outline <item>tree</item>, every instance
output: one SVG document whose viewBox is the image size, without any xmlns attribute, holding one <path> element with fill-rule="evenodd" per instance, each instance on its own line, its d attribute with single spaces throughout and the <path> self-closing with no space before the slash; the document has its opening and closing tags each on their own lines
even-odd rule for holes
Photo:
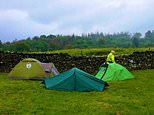
<svg viewBox="0 0 154 115">
<path fill-rule="evenodd" d="M 141 38 L 142 34 L 137 32 L 137 34 L 136 32 L 133 36 L 133 38 Z"/>
<path fill-rule="evenodd" d="M 54 38 L 57 36 L 53 35 L 48 35 L 47 38 L 51 38 L 49 39 Z"/>
<path fill-rule="evenodd" d="M 145 34 L 145 38 L 147 42 L 148 47 L 149 46 L 153 46 L 153 40 L 154 42 L 153 38 L 154 40 L 153 36 L 154 38 L 154 33 L 149 30 L 149 32 L 148 30 Z"/>
<path fill-rule="evenodd" d="M 152 37 L 152 32 L 150 30 L 145 33 L 145 38 L 147 39 L 151 39 Z"/>
<path fill-rule="evenodd" d="M 69 44 L 65 46 L 64 49 L 73 49 L 75 47 L 73 45 Z"/>
<path fill-rule="evenodd" d="M 104 46 L 105 42 L 105 38 L 101 38 L 103 39 L 99 39 L 98 38 L 97 43 L 100 47 L 103 46 Z"/>
<path fill-rule="evenodd" d="M 25 40 L 31 40 L 31 38 L 29 37 Z"/>
<path fill-rule="evenodd" d="M 37 41 L 38 39 L 39 41 L 39 37 L 38 36 L 34 36 L 32 39 Z"/>
<path fill-rule="evenodd" d="M 139 39 L 137 38 L 133 38 L 133 46 L 138 47 L 139 47 Z"/>
<path fill-rule="evenodd" d="M 46 35 L 40 35 L 40 38 L 46 38 Z"/>
<path fill-rule="evenodd" d="M 154 44 L 154 30 L 152 30 L 152 41 Z"/>
<path fill-rule="evenodd" d="M 1 39 L 0 42 L 0 49 L 1 49 L 3 45 Z"/>
<path fill-rule="evenodd" d="M 135 33 L 132 38 L 133 38 L 133 42 L 132 40 L 133 44 L 133 46 L 138 47 L 139 47 L 139 40 L 142 35 L 141 33 Z"/>
<path fill-rule="evenodd" d="M 15 51 L 20 52 L 26 51 L 30 51 L 30 46 L 27 44 L 23 42 L 17 42 L 13 45 L 15 46 Z"/>
</svg>

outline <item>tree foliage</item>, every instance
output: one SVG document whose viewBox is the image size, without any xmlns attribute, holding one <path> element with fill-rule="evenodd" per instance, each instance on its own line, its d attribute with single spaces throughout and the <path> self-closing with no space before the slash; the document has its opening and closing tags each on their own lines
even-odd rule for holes
<svg viewBox="0 0 154 115">
<path fill-rule="evenodd" d="M 31 38 L 30 37 L 26 39 L 20 40 L 15 39 L 13 42 L 9 42 L 3 43 L 0 41 L 0 50 L 7 51 L 27 52 L 34 51 L 49 51 L 63 49 L 82 48 L 97 48 L 116 47 L 126 48 L 135 47 L 153 47 L 154 45 L 154 30 L 152 31 L 148 30 L 145 34 L 144 37 L 141 33 L 137 32 L 133 34 L 127 32 L 123 32 L 111 34 L 107 34 L 100 32 L 93 33 L 83 34 L 80 36 L 74 35 L 76 34 L 70 35 L 64 35 L 66 36 L 60 35 L 47 35 L 35 36 Z"/>
</svg>

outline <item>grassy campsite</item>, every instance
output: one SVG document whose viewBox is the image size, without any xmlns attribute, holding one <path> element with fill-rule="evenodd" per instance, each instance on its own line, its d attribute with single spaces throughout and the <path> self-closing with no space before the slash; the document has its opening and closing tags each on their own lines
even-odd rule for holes
<svg viewBox="0 0 154 115">
<path fill-rule="evenodd" d="M 74 114 L 83 115 L 89 114 L 90 115 L 97 115 L 104 114 L 111 115 L 109 114 L 123 115 L 138 114 L 142 115 L 146 115 L 153 114 L 154 110 L 153 108 L 154 106 L 154 89 L 153 91 L 154 83 L 154 69 L 150 70 L 137 70 L 132 72 L 135 78 L 131 80 L 119 81 L 110 82 L 109 84 L 110 86 L 101 92 L 79 92 L 65 91 L 47 90 L 41 82 L 42 81 L 19 80 L 13 80 L 8 78 L 6 73 L 0 73 L 0 92 L 1 96 L 0 101 L 0 114 L 4 115 L 17 114 L 21 115 L 22 114 L 51 115 L 51 114 L 56 115 L 63 115 L 67 114 L 70 115 Z"/>
<path fill-rule="evenodd" d="M 46 0 L 42 1 L 32 0 L 0 0 L 0 85 L 0 115 L 153 115 L 154 113 L 154 13 L 153 0 L 81 0 Z"/>
</svg>

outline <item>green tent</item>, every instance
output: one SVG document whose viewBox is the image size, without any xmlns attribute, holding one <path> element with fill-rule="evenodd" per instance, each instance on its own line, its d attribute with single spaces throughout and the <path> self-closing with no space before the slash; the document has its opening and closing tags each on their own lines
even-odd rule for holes
<svg viewBox="0 0 154 115">
<path fill-rule="evenodd" d="M 96 78 L 101 79 L 106 82 L 112 81 L 123 80 L 135 78 L 133 76 L 126 68 L 119 64 L 113 63 L 108 63 L 108 66 L 106 67 L 101 66 L 99 71 L 95 76 Z"/>
<path fill-rule="evenodd" d="M 40 80 L 44 80 L 46 76 L 47 78 L 49 75 L 48 75 L 50 72 L 50 75 L 55 75 L 56 73 L 56 75 L 59 74 L 57 70 L 53 64 L 51 63 L 42 63 L 39 61 L 35 59 L 31 58 L 26 58 L 24 59 L 17 64 L 8 75 L 9 78 L 20 79 L 29 79 Z"/>
<path fill-rule="evenodd" d="M 89 74 L 77 68 L 73 68 L 56 76 L 49 78 L 45 79 L 45 85 L 47 89 L 61 90 L 78 91 L 102 91 L 105 87 L 105 82 L 103 82 L 103 81 L 96 78 L 95 77 L 95 76 Z"/>
</svg>

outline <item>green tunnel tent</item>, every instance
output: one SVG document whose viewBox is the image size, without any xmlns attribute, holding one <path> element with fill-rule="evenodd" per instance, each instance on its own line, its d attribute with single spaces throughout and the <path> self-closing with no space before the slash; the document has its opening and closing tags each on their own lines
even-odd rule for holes
<svg viewBox="0 0 154 115">
<path fill-rule="evenodd" d="M 42 63 L 39 61 L 35 59 L 31 58 L 26 58 L 24 59 L 17 64 L 8 75 L 9 78 L 20 79 L 24 79 L 39 80 L 43 80 L 47 77 L 52 76 L 60 74 L 59 73 L 55 67 L 53 63 Z"/>
<path fill-rule="evenodd" d="M 45 79 L 45 85 L 47 89 L 59 90 L 76 91 L 100 91 L 104 90 L 105 86 L 105 82 L 101 80 L 96 78 L 96 77 L 85 72 L 77 68 L 73 68 L 56 76 L 49 78 Z"/>
<path fill-rule="evenodd" d="M 113 63 L 108 63 L 108 66 L 106 67 L 101 66 L 98 72 L 95 76 L 96 78 L 101 79 L 106 82 L 113 81 L 123 80 L 135 78 L 133 76 L 126 68 L 119 64 Z"/>
</svg>

